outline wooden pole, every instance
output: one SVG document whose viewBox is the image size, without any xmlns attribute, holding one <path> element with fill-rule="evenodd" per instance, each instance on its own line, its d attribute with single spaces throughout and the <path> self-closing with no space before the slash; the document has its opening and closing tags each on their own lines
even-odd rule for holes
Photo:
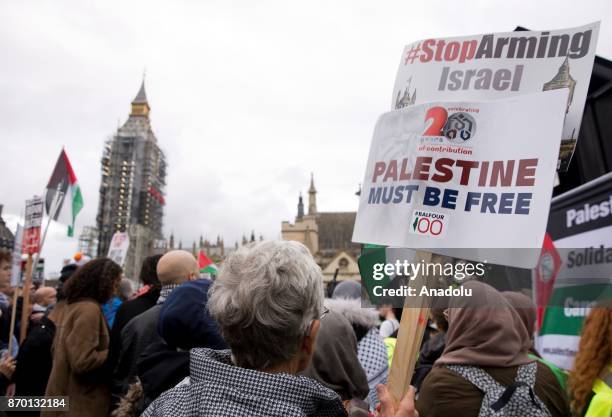
<svg viewBox="0 0 612 417">
<path fill-rule="evenodd" d="M 22 297 L 23 298 L 21 320 L 20 334 L 19 343 L 23 343 L 26 336 L 29 319 L 29 301 L 30 289 L 32 281 L 33 263 L 32 255 L 28 254 L 25 273 L 25 278 L 23 286 Z"/>
<path fill-rule="evenodd" d="M 404 305 L 399 330 L 388 380 L 388 388 L 397 404 L 408 390 L 413 375 L 421 344 L 427 324 L 431 302 L 430 297 L 420 296 L 406 297 Z M 422 285 L 430 286 L 431 282 L 430 277 L 421 275 L 409 284 L 416 289 L 418 294 Z M 426 263 L 431 261 L 431 254 L 420 251 L 417 251 L 414 262 L 418 262 L 422 260 Z"/>
</svg>

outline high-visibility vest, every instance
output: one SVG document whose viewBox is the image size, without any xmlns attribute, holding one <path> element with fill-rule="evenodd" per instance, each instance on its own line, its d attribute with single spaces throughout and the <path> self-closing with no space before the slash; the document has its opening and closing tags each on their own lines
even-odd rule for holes
<svg viewBox="0 0 612 417">
<path fill-rule="evenodd" d="M 388 337 L 384 339 L 384 342 L 387 350 L 388 362 L 389 367 L 391 367 L 391 365 L 393 357 L 397 339 L 393 337 Z"/>
<path fill-rule="evenodd" d="M 594 395 L 589 404 L 588 408 L 584 417 L 608 417 L 612 416 L 612 364 L 607 367 L 609 371 L 607 375 L 604 379 L 596 379 L 592 388 Z"/>
</svg>

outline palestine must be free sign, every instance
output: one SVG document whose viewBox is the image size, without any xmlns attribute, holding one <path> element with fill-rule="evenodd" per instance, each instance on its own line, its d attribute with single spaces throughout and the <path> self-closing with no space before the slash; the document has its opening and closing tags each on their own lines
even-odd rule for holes
<svg viewBox="0 0 612 417">
<path fill-rule="evenodd" d="M 353 238 L 355 242 L 411 248 L 493 248 L 498 247 L 521 248 L 538 248 L 544 236 L 559 149 L 560 133 L 563 127 L 567 91 L 557 90 L 485 102 L 434 102 L 386 113 L 377 122 L 367 164 Z M 501 243 L 497 233 L 505 236 Z"/>
</svg>

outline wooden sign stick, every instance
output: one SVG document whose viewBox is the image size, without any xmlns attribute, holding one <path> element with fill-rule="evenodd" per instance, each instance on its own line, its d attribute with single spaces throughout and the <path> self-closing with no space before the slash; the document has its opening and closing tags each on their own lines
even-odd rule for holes
<svg viewBox="0 0 612 417">
<path fill-rule="evenodd" d="M 419 296 L 406 297 L 402 314 L 399 330 L 388 380 L 388 386 L 391 393 L 397 404 L 408 390 L 413 375 L 421 344 L 428 320 L 431 301 L 431 297 Z M 429 278 L 420 274 L 411 284 L 416 282 L 417 288 L 417 294 L 423 284 L 429 286 Z M 422 260 L 427 263 L 431 261 L 431 254 L 419 251 L 417 251 L 414 262 L 419 262 Z"/>
</svg>

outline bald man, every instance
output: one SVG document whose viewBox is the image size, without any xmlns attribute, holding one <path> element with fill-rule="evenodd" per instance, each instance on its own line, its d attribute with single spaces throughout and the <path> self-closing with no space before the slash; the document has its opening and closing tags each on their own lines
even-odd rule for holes
<svg viewBox="0 0 612 417">
<path fill-rule="evenodd" d="M 57 301 L 57 290 L 52 287 L 41 287 L 35 291 L 32 296 L 33 305 L 32 308 L 32 312 L 30 318 L 34 323 L 38 323 L 42 318 L 49 308 L 55 305 Z"/>
<path fill-rule="evenodd" d="M 199 270 L 197 261 L 191 253 L 183 250 L 175 250 L 167 253 L 160 258 L 156 269 L 159 280 L 162 286 L 157 305 L 130 320 L 121 332 L 121 351 L 119 352 L 117 364 L 114 366 L 113 381 L 111 389 L 112 393 L 113 407 L 117 405 L 119 398 L 126 393 L 130 384 L 134 382 L 137 371 L 137 361 L 146 348 L 153 344 L 163 341 L 156 330 L 162 305 L 170 293 L 182 283 L 199 278 Z"/>
<path fill-rule="evenodd" d="M 167 253 L 159 260 L 157 267 L 157 272 L 158 278 L 162 286 L 161 292 L 157 304 L 162 304 L 173 289 L 184 282 L 199 278 L 199 270 L 198 263 L 191 253 L 183 250 L 175 250 Z"/>
<path fill-rule="evenodd" d="M 38 304 L 46 308 L 53 306 L 57 301 L 57 292 L 56 288 L 44 286 L 39 288 L 35 291 L 33 295 L 33 299 L 34 303 Z"/>
</svg>

